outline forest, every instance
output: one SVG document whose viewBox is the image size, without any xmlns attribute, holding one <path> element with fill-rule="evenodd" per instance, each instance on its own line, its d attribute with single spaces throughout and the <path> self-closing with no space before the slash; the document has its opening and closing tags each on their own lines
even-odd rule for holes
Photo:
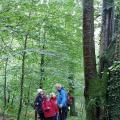
<svg viewBox="0 0 120 120">
<path fill-rule="evenodd" d="M 58 95 L 55 85 L 59 83 L 64 87 L 66 91 L 69 91 L 72 98 L 71 104 L 69 105 L 68 110 L 67 120 L 120 120 L 120 1 L 118 0 L 47 0 L 0 0 L 0 120 L 39 120 L 38 116 L 34 107 L 34 103 L 38 89 L 43 89 L 48 96 L 53 92 Z"/>
</svg>

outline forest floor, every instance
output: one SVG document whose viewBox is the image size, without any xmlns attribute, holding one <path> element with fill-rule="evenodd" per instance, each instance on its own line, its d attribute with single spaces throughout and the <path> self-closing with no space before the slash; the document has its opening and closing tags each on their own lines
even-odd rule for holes
<svg viewBox="0 0 120 120">
<path fill-rule="evenodd" d="M 3 120 L 2 113 L 0 109 L 0 120 Z M 5 118 L 5 120 L 9 120 L 11 119 Z"/>
<path fill-rule="evenodd" d="M 6 116 L 5 120 L 15 120 L 12 118 L 7 118 Z M 0 120 L 3 120 L 3 118 L 1 114 L 0 116 Z"/>
<path fill-rule="evenodd" d="M 80 118 L 76 117 L 70 117 L 72 118 L 68 118 L 68 120 L 80 120 Z M 15 119 L 5 118 L 5 120 L 13 120 Z M 0 120 L 3 120 L 3 117 L 0 116 Z"/>
<path fill-rule="evenodd" d="M 0 120 L 2 120 L 2 117 L 0 117 Z"/>
<path fill-rule="evenodd" d="M 73 117 L 69 115 L 69 112 L 68 114 L 68 120 L 84 120 L 84 117 L 83 119 L 82 115 L 75 116 Z M 7 114 L 5 120 L 16 120 L 16 119 L 12 117 L 12 118 L 9 116 Z M 0 110 L 0 120 L 3 120 L 2 113 Z M 33 120 L 33 118 L 29 119 L 32 120 Z"/>
<path fill-rule="evenodd" d="M 4 120 L 14 120 L 12 119 L 4 118 L 6 119 Z M 0 117 L 0 120 L 3 120 L 3 117 Z"/>
<path fill-rule="evenodd" d="M 13 120 L 15 119 L 9 118 L 5 118 L 5 120 Z M 3 120 L 3 117 L 0 116 L 0 120 Z"/>
<path fill-rule="evenodd" d="M 78 117 L 71 117 L 69 118 L 67 119 L 69 120 L 82 120 Z M 5 118 L 5 120 L 15 120 L 10 118 L 9 118 Z M 3 120 L 3 117 L 0 116 L 0 120 Z"/>
<path fill-rule="evenodd" d="M 82 120 L 84 119 L 80 119 L 82 118 L 80 116 L 72 117 L 68 115 L 68 120 Z M 15 120 L 17 119 L 13 118 L 7 116 L 5 119 L 6 120 Z M 0 120 L 3 120 L 2 114 L 0 112 Z M 31 118 L 30 120 L 32 120 Z"/>
<path fill-rule="evenodd" d="M 2 120 L 2 117 L 0 117 L 0 120 Z"/>
</svg>

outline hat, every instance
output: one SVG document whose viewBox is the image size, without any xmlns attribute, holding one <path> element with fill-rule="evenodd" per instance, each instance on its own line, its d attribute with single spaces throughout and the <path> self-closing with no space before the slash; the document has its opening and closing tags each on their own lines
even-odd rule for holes
<svg viewBox="0 0 120 120">
<path fill-rule="evenodd" d="M 43 90 L 41 89 L 37 89 L 37 93 L 41 93 Z"/>
</svg>

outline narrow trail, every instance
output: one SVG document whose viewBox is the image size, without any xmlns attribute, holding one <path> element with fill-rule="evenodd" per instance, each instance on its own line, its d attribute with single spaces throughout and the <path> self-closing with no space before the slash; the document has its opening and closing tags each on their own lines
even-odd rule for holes
<svg viewBox="0 0 120 120">
<path fill-rule="evenodd" d="M 1 118 L 0 116 L 0 120 L 3 120 L 2 116 Z M 11 120 L 9 119 L 5 118 L 7 119 L 4 120 Z"/>
<path fill-rule="evenodd" d="M 5 118 L 5 120 L 13 120 L 15 119 Z M 3 120 L 3 117 L 0 116 L 0 120 Z"/>
<path fill-rule="evenodd" d="M 13 120 L 15 119 L 11 118 L 5 116 L 5 120 Z M 0 112 L 0 120 L 3 120 L 2 113 L 1 109 Z"/>
<path fill-rule="evenodd" d="M 0 110 L 0 120 L 3 120 L 2 113 Z M 6 119 L 4 120 L 8 120 L 10 119 Z"/>
</svg>

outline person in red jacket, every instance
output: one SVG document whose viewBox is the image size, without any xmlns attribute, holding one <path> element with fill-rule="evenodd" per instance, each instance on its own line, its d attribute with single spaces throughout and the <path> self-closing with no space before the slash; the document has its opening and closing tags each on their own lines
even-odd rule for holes
<svg viewBox="0 0 120 120">
<path fill-rule="evenodd" d="M 42 105 L 42 109 L 44 114 L 45 120 L 55 120 L 56 116 L 56 112 L 54 108 L 54 106 L 50 100 L 50 98 L 49 100 L 47 96 L 44 96 L 43 99 Z"/>
<path fill-rule="evenodd" d="M 51 96 L 50 100 L 55 110 L 56 114 L 56 119 L 54 120 L 59 120 L 59 110 L 57 102 L 57 98 L 55 94 L 56 93 L 51 93 L 50 96 Z"/>
</svg>

